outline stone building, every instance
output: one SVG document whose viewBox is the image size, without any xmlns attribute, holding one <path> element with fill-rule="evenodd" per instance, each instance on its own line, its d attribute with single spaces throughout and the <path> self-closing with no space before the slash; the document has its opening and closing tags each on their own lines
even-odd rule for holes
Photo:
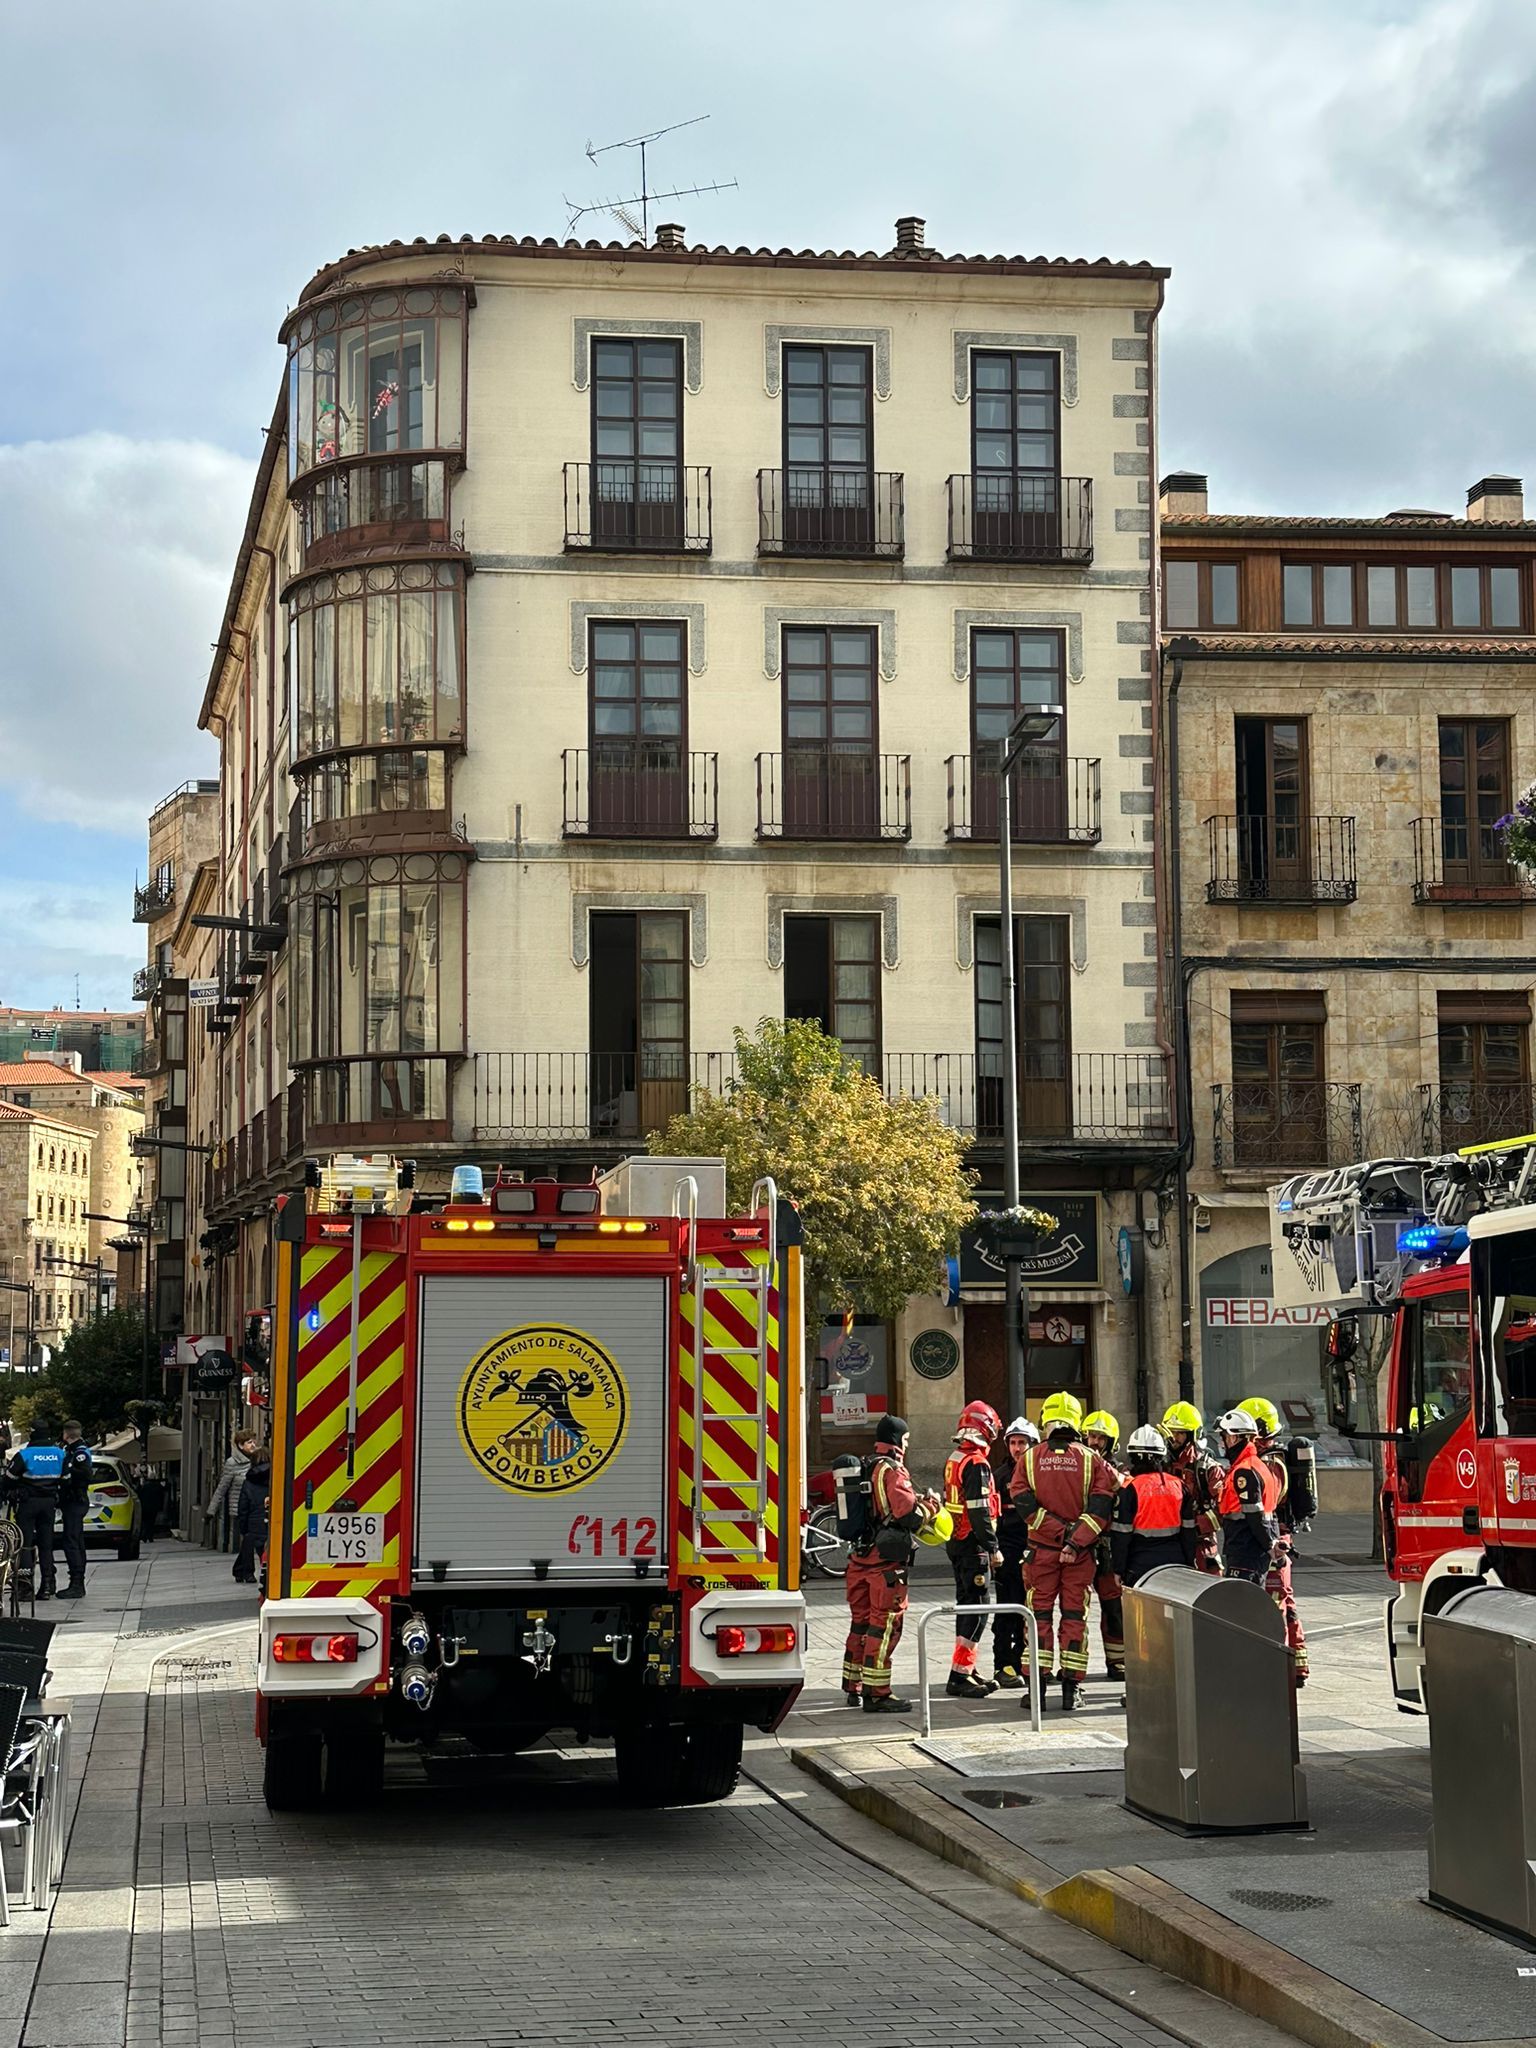
<svg viewBox="0 0 1536 2048">
<path fill-rule="evenodd" d="M 663 225 L 653 246 L 444 239 L 354 251 L 313 278 L 281 328 L 289 364 L 257 479 L 201 717 L 221 746 L 220 1002 L 209 1014 L 207 1264 L 191 1278 L 187 1326 L 244 1331 L 271 1301 L 270 1201 L 306 1152 L 378 1148 L 416 1155 L 428 1180 L 461 1157 L 584 1178 L 731 1072 L 732 1029 L 766 1015 L 816 1017 L 894 1094 L 922 1096 L 970 1137 L 984 1195 L 1001 1191 L 1002 1058 L 996 740 L 1027 714 L 1033 736 L 1012 784 L 1023 1188 L 1063 1220 L 1032 1281 L 1028 1396 L 1065 1385 L 1134 1416 L 1139 1398 L 1159 1399 L 1164 1275 L 1153 1227 L 1150 1292 L 1128 1302 L 1115 1258 L 1174 1156 L 1154 892 L 1152 714 L 1155 325 L 1166 273 L 1144 263 L 942 256 L 909 218 L 881 254 L 705 249 Z M 927 1297 L 896 1322 L 829 1331 L 812 1458 L 866 1442 L 881 1407 L 900 1405 L 931 1459 L 967 1395 L 1006 1403 L 1000 1275 L 968 1247 L 955 1307 Z"/>
<path fill-rule="evenodd" d="M 95 1304 L 94 1270 L 88 1257 L 92 1229 L 84 1214 L 91 1205 L 93 1134 L 61 1112 L 0 1099 L 0 1276 L 6 1283 L 0 1318 L 10 1356 L 19 1364 L 44 1362 L 43 1351 L 57 1346 L 75 1323 L 90 1316 Z"/>
<path fill-rule="evenodd" d="M 1465 517 L 1412 509 L 1369 518 L 1248 517 L 1209 511 L 1205 477 L 1178 473 L 1162 483 L 1162 693 L 1170 809 L 1170 880 L 1178 891 L 1174 998 L 1189 1045 L 1193 1153 L 1186 1230 L 1192 1361 L 1208 1412 L 1255 1391 L 1320 1424 L 1323 1333 L 1271 1313 L 1266 1188 L 1286 1174 L 1374 1154 L 1434 1152 L 1536 1129 L 1531 1066 L 1531 957 L 1536 938 L 1536 884 L 1505 861 L 1496 824 L 1536 772 L 1536 523 L 1525 520 L 1520 480 L 1488 476 L 1469 489 Z"/>
<path fill-rule="evenodd" d="M 122 1217 L 142 1211 L 144 1203 L 144 1164 L 134 1147 L 145 1122 L 136 1082 L 110 1086 L 107 1075 L 83 1071 L 79 1054 L 41 1057 L 0 1064 L 0 1102 L 41 1111 L 91 1135 L 90 1180 L 85 1206 L 96 1214 L 87 1224 L 83 1258 L 91 1271 L 67 1273 L 70 1289 L 94 1300 L 98 1290 L 105 1302 L 136 1297 L 142 1283 L 136 1259 L 119 1251 L 113 1241 L 121 1233 L 99 1219 L 102 1215 Z"/>
<path fill-rule="evenodd" d="M 117 1082 L 131 1075 L 142 1040 L 143 1018 L 139 1012 L 86 1012 L 63 1009 L 30 1009 L 0 1004 L 0 1062 L 17 1062 L 35 1054 L 77 1061 L 84 1071 L 111 1076 Z"/>
</svg>

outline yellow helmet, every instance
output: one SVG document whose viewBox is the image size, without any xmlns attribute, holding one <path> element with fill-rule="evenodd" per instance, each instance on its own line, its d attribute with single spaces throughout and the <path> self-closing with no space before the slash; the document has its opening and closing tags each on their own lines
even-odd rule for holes
<svg viewBox="0 0 1536 2048">
<path fill-rule="evenodd" d="M 1282 1419 L 1276 1406 L 1265 1397 L 1248 1397 L 1237 1404 L 1239 1408 L 1253 1417 L 1259 1426 L 1260 1434 L 1272 1438 L 1279 1435 L 1282 1425 Z"/>
<path fill-rule="evenodd" d="M 1082 1427 L 1084 1435 L 1096 1433 L 1103 1435 L 1112 1448 L 1118 1445 L 1120 1434 L 1120 1427 L 1116 1418 L 1109 1411 L 1097 1410 L 1089 1413 L 1083 1420 Z"/>
<path fill-rule="evenodd" d="M 1083 1412 L 1079 1401 L 1070 1392 L 1060 1391 L 1048 1396 L 1042 1404 L 1040 1419 L 1042 1428 L 1048 1433 L 1052 1427 L 1066 1425 L 1075 1430 L 1081 1430 Z"/>
<path fill-rule="evenodd" d="M 920 1542 L 935 1547 L 944 1545 L 953 1535 L 953 1517 L 948 1507 L 939 1506 L 928 1520 L 917 1532 L 917 1538 Z"/>
<path fill-rule="evenodd" d="M 1184 1432 L 1197 1435 L 1202 1426 L 1202 1417 L 1193 1403 L 1180 1401 L 1171 1405 L 1164 1414 L 1161 1426 L 1164 1432 Z"/>
</svg>

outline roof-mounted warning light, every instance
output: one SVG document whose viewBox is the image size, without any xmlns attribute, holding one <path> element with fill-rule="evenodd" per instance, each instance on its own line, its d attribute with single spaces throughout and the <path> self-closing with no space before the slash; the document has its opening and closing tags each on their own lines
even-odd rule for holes
<svg viewBox="0 0 1536 2048">
<path fill-rule="evenodd" d="M 1445 1226 L 1426 1221 L 1398 1230 L 1397 1247 L 1400 1254 L 1419 1259 L 1448 1258 L 1458 1256 L 1469 1245 L 1468 1232 L 1464 1226 Z"/>
</svg>

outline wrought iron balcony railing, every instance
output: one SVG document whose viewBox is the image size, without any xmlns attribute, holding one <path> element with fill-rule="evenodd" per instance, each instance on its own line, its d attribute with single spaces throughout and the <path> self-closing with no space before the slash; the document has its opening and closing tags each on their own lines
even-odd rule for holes
<svg viewBox="0 0 1536 2048">
<path fill-rule="evenodd" d="M 564 468 L 565 548 L 567 552 L 664 553 L 708 554 L 712 545 L 712 489 L 710 468 L 685 466 L 672 461 L 607 459 L 595 462 L 567 463 Z"/>
<path fill-rule="evenodd" d="M 563 832 L 565 837 L 714 840 L 718 833 L 718 756 L 712 752 L 689 753 L 672 741 L 640 740 L 603 740 L 591 749 L 566 749 L 562 755 L 564 796 Z"/>
<path fill-rule="evenodd" d="M 1089 564 L 1093 555 L 1092 479 L 1007 473 L 952 475 L 948 480 L 948 559 L 953 560 Z"/>
<path fill-rule="evenodd" d="M 1010 777 L 1010 837 L 1014 843 L 1065 844 L 1097 844 L 1101 837 L 1100 761 L 1096 758 L 1066 757 L 1043 751 L 1028 753 Z M 952 841 L 997 840 L 1000 827 L 1000 791 L 993 753 L 956 754 L 947 758 L 948 790 L 947 837 Z"/>
<path fill-rule="evenodd" d="M 158 877 L 134 890 L 132 921 L 142 923 L 153 922 L 174 903 L 174 879 L 170 877 Z"/>
<path fill-rule="evenodd" d="M 905 841 L 911 832 L 911 784 L 909 755 L 839 752 L 835 748 L 815 746 L 757 755 L 757 838 L 766 839 L 842 841 Z"/>
<path fill-rule="evenodd" d="M 1515 905 L 1536 899 L 1536 879 L 1505 860 L 1491 827 L 1446 820 L 1429 814 L 1413 821 L 1414 861 L 1414 902 L 1420 905 L 1472 906 Z"/>
<path fill-rule="evenodd" d="M 904 554 L 904 480 L 902 474 L 789 467 L 758 472 L 759 518 L 759 554 L 777 556 L 894 559 Z"/>
<path fill-rule="evenodd" d="M 1419 1090 L 1422 1143 L 1426 1151 L 1443 1152 L 1525 1136 L 1536 1130 L 1536 1087 L 1528 1081 L 1501 1083 L 1455 1083 L 1425 1084 Z"/>
<path fill-rule="evenodd" d="M 1264 815 L 1224 815 L 1205 819 L 1209 853 L 1208 902 L 1350 903 L 1357 895 L 1355 818 L 1342 816 L 1315 816 L 1291 822 Z"/>
<path fill-rule="evenodd" d="M 474 1133 L 479 1139 L 518 1142 L 538 1142 L 577 1138 L 601 1142 L 632 1142 L 664 1128 L 671 1117 L 687 1109 L 697 1090 L 719 1095 L 736 1073 L 734 1053 L 686 1053 L 653 1048 L 643 1053 L 521 1052 L 474 1055 Z"/>
<path fill-rule="evenodd" d="M 165 979 L 163 971 L 158 965 L 152 963 L 135 971 L 132 981 L 132 998 L 136 1001 L 146 1002 L 152 1000 Z"/>
<path fill-rule="evenodd" d="M 1362 1089 L 1357 1083 L 1300 1082 L 1279 1084 L 1238 1083 L 1216 1084 L 1212 1090 L 1212 1158 L 1217 1168 L 1303 1168 L 1344 1164 L 1361 1156 L 1363 1150 Z"/>
<path fill-rule="evenodd" d="M 1020 1142 L 1026 1146 L 1034 1142 L 1169 1143 L 1174 1134 L 1174 1104 L 1166 1057 L 1160 1053 L 1073 1053 L 1038 1046 L 1024 1048 L 1018 1087 Z M 884 1086 L 888 1098 L 911 1097 L 934 1103 L 945 1123 L 984 1142 L 1000 1142 L 1004 1127 L 1003 1071 L 1000 1048 L 985 1048 L 979 1053 L 887 1053 L 884 1057 Z"/>
</svg>

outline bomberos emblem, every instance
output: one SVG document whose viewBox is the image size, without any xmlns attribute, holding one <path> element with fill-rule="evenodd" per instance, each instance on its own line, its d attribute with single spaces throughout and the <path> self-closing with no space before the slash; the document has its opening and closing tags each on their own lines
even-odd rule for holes
<svg viewBox="0 0 1536 2048">
<path fill-rule="evenodd" d="M 628 1420 L 628 1392 L 618 1365 L 594 1340 L 578 1331 L 555 1325 L 526 1325 L 500 1335 L 473 1360 L 461 1384 L 458 1408 L 459 1433 L 467 1453 L 488 1478 L 517 1495 L 547 1495 L 583 1486 L 609 1464 L 622 1444 Z"/>
</svg>

